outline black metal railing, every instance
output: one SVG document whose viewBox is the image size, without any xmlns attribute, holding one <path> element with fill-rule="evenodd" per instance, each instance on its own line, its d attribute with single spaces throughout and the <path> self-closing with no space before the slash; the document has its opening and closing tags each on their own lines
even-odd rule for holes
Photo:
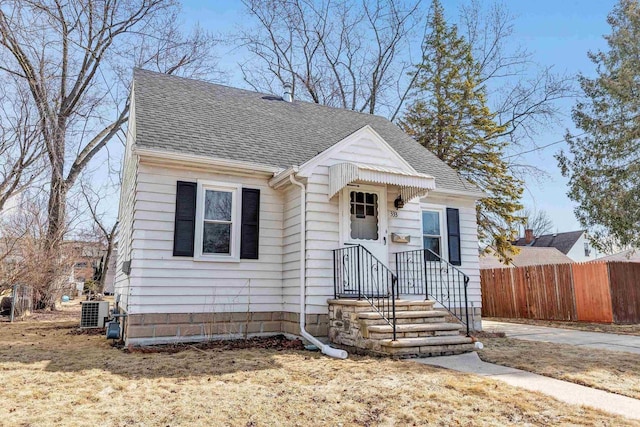
<svg viewBox="0 0 640 427">
<path fill-rule="evenodd" d="M 466 332 L 469 336 L 469 320 L 467 286 L 470 278 L 460 270 L 429 249 L 423 249 L 396 253 L 396 268 L 398 280 L 398 294 L 419 295 L 424 295 L 426 299 L 433 299 L 446 309 L 466 326 Z"/>
<path fill-rule="evenodd" d="M 397 276 L 383 263 L 364 247 L 360 245 L 351 245 L 344 248 L 333 250 L 334 276 L 334 298 L 351 298 L 367 300 L 375 311 L 392 327 L 394 341 L 396 337 L 395 299 L 397 295 Z"/>
</svg>

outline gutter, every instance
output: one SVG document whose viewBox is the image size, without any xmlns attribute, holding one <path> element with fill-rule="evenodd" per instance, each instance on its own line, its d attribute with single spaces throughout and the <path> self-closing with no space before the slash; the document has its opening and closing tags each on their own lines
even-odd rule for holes
<svg viewBox="0 0 640 427">
<path fill-rule="evenodd" d="M 305 327 L 306 317 L 306 236 L 306 189 L 304 184 L 296 180 L 293 174 L 289 174 L 289 178 L 291 183 L 300 187 L 301 191 L 300 195 L 301 214 L 300 223 L 301 225 L 300 234 L 300 311 L 299 317 L 300 319 L 300 330 L 302 337 L 309 341 L 320 349 L 322 353 L 331 357 L 341 359 L 347 359 L 348 353 L 341 349 L 337 349 L 323 343 L 306 331 Z"/>
</svg>

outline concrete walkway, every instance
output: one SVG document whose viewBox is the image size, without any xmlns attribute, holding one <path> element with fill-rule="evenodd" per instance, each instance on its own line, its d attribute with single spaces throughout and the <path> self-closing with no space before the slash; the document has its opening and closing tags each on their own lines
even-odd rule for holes
<svg viewBox="0 0 640 427">
<path fill-rule="evenodd" d="M 640 400 L 635 399 L 539 375 L 517 369 L 484 362 L 478 356 L 476 352 L 459 355 L 407 360 L 429 365 L 441 367 L 462 372 L 475 374 L 501 381 L 517 387 L 546 394 L 566 403 L 588 406 L 612 413 L 624 416 L 628 418 L 640 420 Z"/>
<path fill-rule="evenodd" d="M 580 331 L 579 330 L 567 329 L 512 323 L 498 322 L 482 320 L 483 331 L 492 332 L 504 332 L 507 337 L 535 341 L 539 341 L 587 347 L 600 349 L 629 352 L 631 353 L 640 354 L 640 336 L 623 335 L 607 333 Z"/>
</svg>

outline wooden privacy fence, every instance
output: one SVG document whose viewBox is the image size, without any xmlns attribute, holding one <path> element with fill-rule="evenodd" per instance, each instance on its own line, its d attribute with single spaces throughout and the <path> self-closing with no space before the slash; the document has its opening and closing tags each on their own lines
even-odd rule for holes
<svg viewBox="0 0 640 427">
<path fill-rule="evenodd" d="M 582 321 L 625 324 L 632 323 L 640 323 L 640 263 L 622 262 L 603 262 L 599 263 L 563 264 L 491 269 L 481 270 L 482 304 L 482 316 L 487 317 L 520 318 L 572 321 Z"/>
</svg>

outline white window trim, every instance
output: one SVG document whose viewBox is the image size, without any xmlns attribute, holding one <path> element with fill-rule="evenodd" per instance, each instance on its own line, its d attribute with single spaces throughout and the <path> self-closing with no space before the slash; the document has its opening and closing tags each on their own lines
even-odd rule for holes
<svg viewBox="0 0 640 427">
<path fill-rule="evenodd" d="M 241 201 L 242 185 L 233 183 L 202 180 L 197 180 L 196 217 L 194 251 L 194 261 L 235 262 L 240 262 L 240 242 L 241 220 Z M 230 246 L 230 255 L 218 254 L 205 254 L 202 250 L 203 241 L 204 207 L 205 190 L 214 190 L 232 192 L 232 212 L 231 216 L 232 220 Z"/>
<path fill-rule="evenodd" d="M 447 233 L 445 231 L 447 228 L 446 217 L 445 213 L 446 207 L 441 206 L 421 203 L 420 206 L 420 243 L 423 250 L 424 250 L 424 241 L 423 212 L 426 211 L 436 212 L 439 214 L 440 230 L 440 251 L 441 249 L 440 257 L 444 260 L 449 261 Z"/>
</svg>

